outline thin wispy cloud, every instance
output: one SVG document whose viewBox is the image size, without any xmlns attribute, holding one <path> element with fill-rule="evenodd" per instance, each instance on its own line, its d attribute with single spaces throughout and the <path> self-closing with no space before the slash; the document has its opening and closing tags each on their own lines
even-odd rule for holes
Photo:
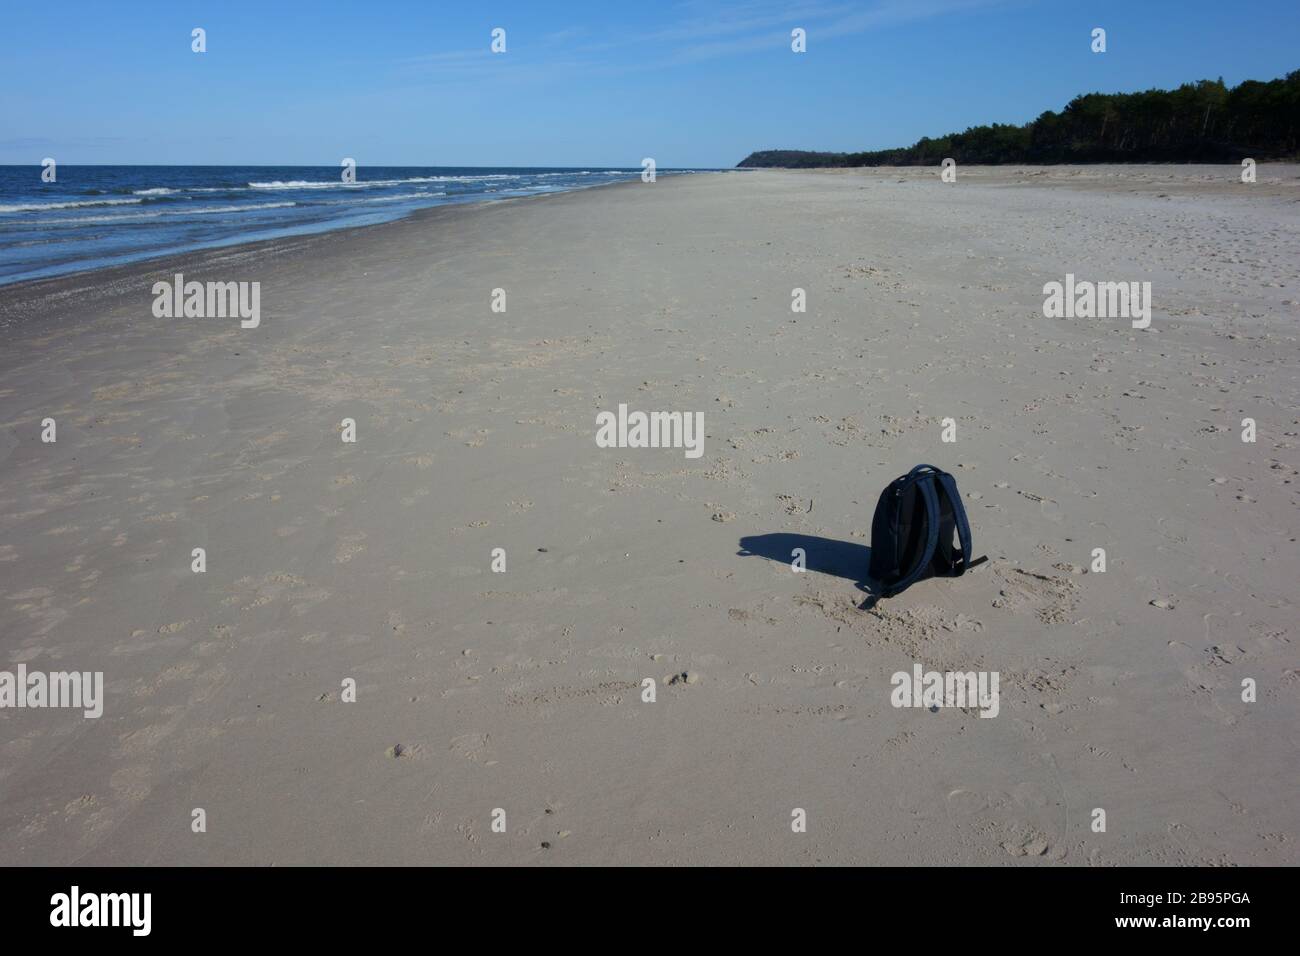
<svg viewBox="0 0 1300 956">
<path fill-rule="evenodd" d="M 691 1 L 669 9 L 675 19 L 656 29 L 632 33 L 568 27 L 533 39 L 512 37 L 509 56 L 493 56 L 485 43 L 481 49 L 433 52 L 396 61 L 393 68 L 407 80 L 422 77 L 446 83 L 472 83 L 478 81 L 549 81 L 576 73 L 611 75 L 663 69 L 727 57 L 737 57 L 788 47 L 791 29 L 800 27 L 808 31 L 810 42 L 832 41 L 877 29 L 936 17 L 961 14 L 1007 3 L 1011 0 L 880 0 L 871 4 L 809 2 L 795 4 L 756 0 L 721 5 Z"/>
<path fill-rule="evenodd" d="M 887 0 L 868 10 L 858 11 L 835 20 L 824 28 L 826 36 L 831 38 L 856 34 L 877 27 L 937 17 L 967 13 L 999 6 L 1004 6 L 1013 0 Z"/>
<path fill-rule="evenodd" d="M 715 4 L 683 4 L 679 8 L 689 10 L 697 8 L 706 11 L 706 15 L 692 15 L 669 27 L 646 34 L 641 39 L 652 42 L 663 41 L 677 42 L 696 41 L 704 38 L 782 29 L 787 30 L 803 21 L 823 20 L 832 17 L 849 15 L 860 8 L 850 4 L 805 3 L 792 5 L 755 1 L 723 6 Z"/>
<path fill-rule="evenodd" d="M 808 31 L 810 41 L 817 42 L 837 39 L 892 25 L 969 12 L 1001 4 L 1007 0 L 883 0 L 868 7 L 840 5 L 835 6 L 809 5 L 787 9 L 781 14 L 762 16 L 756 10 L 757 4 L 745 4 L 749 14 L 746 29 L 739 31 L 749 35 L 729 39 L 690 44 L 675 51 L 672 62 L 683 63 L 763 51 L 789 45 L 791 28 L 800 27 Z"/>
</svg>

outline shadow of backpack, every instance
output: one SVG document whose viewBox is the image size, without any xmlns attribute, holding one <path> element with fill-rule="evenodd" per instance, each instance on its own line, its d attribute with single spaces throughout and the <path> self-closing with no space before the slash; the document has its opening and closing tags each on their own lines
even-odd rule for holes
<svg viewBox="0 0 1300 956">
<path fill-rule="evenodd" d="M 954 477 L 932 466 L 921 464 L 891 483 L 881 494 L 873 517 L 869 576 L 876 582 L 877 590 L 872 601 L 897 595 L 916 582 L 928 576 L 957 576 L 988 559 L 984 557 L 972 560 L 972 540 L 970 527 Z"/>
</svg>

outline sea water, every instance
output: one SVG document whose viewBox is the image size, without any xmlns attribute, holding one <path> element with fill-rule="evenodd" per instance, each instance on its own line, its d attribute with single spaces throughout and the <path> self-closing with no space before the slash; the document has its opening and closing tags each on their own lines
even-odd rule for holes
<svg viewBox="0 0 1300 956">
<path fill-rule="evenodd" d="M 640 179 L 641 169 L 610 168 L 355 167 L 355 182 L 346 182 L 342 167 L 196 166 L 81 166 L 60 164 L 51 172 L 39 166 L 0 166 L 0 285 L 145 259 L 177 252 L 391 221 L 430 206 L 520 197 Z M 663 174 L 688 170 L 659 170 Z"/>
</svg>

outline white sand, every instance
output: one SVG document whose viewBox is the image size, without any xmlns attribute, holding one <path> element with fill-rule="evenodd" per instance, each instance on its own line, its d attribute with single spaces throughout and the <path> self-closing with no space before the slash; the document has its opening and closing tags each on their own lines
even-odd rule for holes
<svg viewBox="0 0 1300 956">
<path fill-rule="evenodd" d="M 1242 186 L 1231 166 L 965 170 L 948 186 L 931 169 L 704 175 L 431 213 L 403 222 L 0 290 L 0 668 L 104 671 L 107 701 L 98 721 L 69 710 L 0 710 L 0 862 L 17 863 L 1279 864 L 1297 862 L 1297 479 L 1300 168 L 1261 165 L 1259 184 Z M 927 581 L 869 611 L 858 610 L 874 500 L 887 482 L 921 461 L 957 475 L 985 564 L 963 579 Z M 253 331 L 227 319 L 154 319 L 150 285 L 179 270 L 189 279 L 260 280 L 263 324 Z M 1145 333 L 1120 320 L 1044 319 L 1042 285 L 1065 277 L 1152 282 L 1155 320 Z M 891 707 L 889 675 L 919 662 L 928 669 L 999 672 L 999 716 Z M 594 416 L 621 403 L 646 411 L 702 411 L 708 437 L 699 460 L 673 449 L 597 449 Z M 842 573 L 791 572 L 788 536 L 807 536 L 810 562 Z M 1095 547 L 1107 549 L 1107 573 L 1086 573 Z M 791 288 L 807 289 L 808 313 L 791 314 Z M 57 444 L 38 440 L 45 416 L 58 420 Z M 343 417 L 358 421 L 356 445 L 338 438 Z M 192 548 L 206 548 L 207 573 L 190 572 Z M 658 680 L 657 703 L 640 702 L 644 677 Z M 488 309 L 495 287 L 507 289 L 507 314 Z M 807 810 L 807 833 L 791 833 L 791 809 Z M 957 443 L 940 442 L 941 419 L 957 421 Z M 1240 441 L 1242 418 L 1257 420 L 1257 443 Z M 1258 681 L 1258 702 L 1241 701 L 1242 678 Z M 507 550 L 507 573 L 489 571 L 495 547 Z M 191 810 L 202 807 L 208 832 L 191 833 Z M 1091 832 L 1092 809 L 1106 810 L 1107 832 Z M 357 702 L 340 700 L 343 679 L 356 679 Z M 490 831 L 496 807 L 506 810 L 507 833 Z"/>
</svg>

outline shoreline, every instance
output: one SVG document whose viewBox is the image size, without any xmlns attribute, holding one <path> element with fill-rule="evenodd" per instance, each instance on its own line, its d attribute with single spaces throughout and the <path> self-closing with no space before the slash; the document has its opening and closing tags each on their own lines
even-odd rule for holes
<svg viewBox="0 0 1300 956">
<path fill-rule="evenodd" d="M 1080 165 L 1047 164 L 1038 166 L 1008 164 L 996 166 L 974 165 L 961 167 L 958 175 L 980 185 L 1059 187 L 1106 190 L 1120 180 L 1134 192 L 1152 192 L 1165 187 L 1205 189 L 1250 199 L 1300 197 L 1300 163 L 1269 161 L 1259 163 L 1259 181 L 1253 184 L 1250 195 L 1241 196 L 1241 184 L 1234 179 L 1238 168 L 1219 164 L 1103 163 Z M 348 234 L 413 221 L 430 214 L 459 207 L 543 199 L 617 186 L 637 186 L 639 182 L 614 182 L 574 188 L 563 192 L 497 199 L 483 199 L 417 209 L 397 219 L 372 224 L 339 227 L 291 236 L 236 242 L 212 248 L 167 253 L 132 262 L 88 268 L 56 276 L 20 280 L 0 286 L 0 297 L 13 293 L 26 294 L 41 283 L 81 280 L 94 276 L 113 281 L 118 273 L 133 271 L 153 272 L 168 262 L 189 258 L 219 259 L 257 250 L 272 253 L 306 244 L 307 240 Z M 828 176 L 858 176 L 924 182 L 938 175 L 930 166 L 816 168 L 752 167 L 666 175 L 665 179 L 687 176 L 710 176 L 722 173 L 773 173 Z M 1141 174 L 1162 171 L 1212 171 L 1191 182 L 1180 176 L 1155 177 Z M 5 305 L 0 302 L 0 317 Z"/>
<path fill-rule="evenodd" d="M 215 246 L 166 252 L 127 262 L 89 267 L 57 275 L 22 279 L 0 285 L 0 297 L 11 291 L 24 292 L 36 284 L 78 279 L 132 270 L 149 270 L 163 262 L 189 257 L 220 257 L 256 250 L 274 254 L 281 247 L 289 247 L 307 240 L 357 232 L 406 222 L 431 213 L 471 206 L 542 199 L 622 185 L 638 185 L 634 182 L 619 181 L 576 187 L 556 192 L 501 198 L 481 198 L 458 202 L 448 202 L 413 210 L 396 218 L 374 223 L 332 227 L 264 239 L 239 240 Z M 665 178 L 678 175 L 708 175 L 712 173 L 666 174 Z"/>
<path fill-rule="evenodd" d="M 1066 165 L 1050 164 L 1039 166 L 1013 165 L 961 167 L 959 175 L 979 185 L 1106 190 L 1118 178 L 1134 192 L 1156 192 L 1163 187 L 1190 188 L 1246 199 L 1300 198 L 1300 163 L 1270 162 L 1259 163 L 1260 179 L 1245 196 L 1232 177 L 1208 174 L 1193 182 L 1178 176 L 1157 177 L 1134 175 L 1143 171 L 1194 170 L 1235 171 L 1235 167 L 1212 164 L 1163 164 L 1155 163 Z M 9 304 L 2 299 L 31 300 L 44 294 L 40 286 L 78 283 L 96 285 L 86 280 L 103 279 L 108 286 L 131 275 L 151 275 L 173 269 L 175 264 L 195 259 L 193 268 L 202 268 L 226 259 L 241 260 L 257 254 L 274 255 L 311 248 L 314 239 L 322 242 L 375 229 L 422 221 L 427 217 L 467 207 L 550 199 L 601 189 L 642 185 L 636 181 L 596 184 L 553 193 L 446 204 L 415 210 L 397 219 L 365 225 L 339 227 L 311 233 L 233 243 L 212 248 L 171 252 L 128 263 L 95 267 L 55 276 L 19 280 L 0 286 L 0 323 Z M 718 175 L 724 173 L 853 176 L 911 182 L 926 182 L 938 176 L 933 167 L 906 166 L 811 168 L 759 167 L 665 175 L 664 179 Z M 60 295 L 64 290 L 52 289 L 51 295 Z"/>
</svg>

